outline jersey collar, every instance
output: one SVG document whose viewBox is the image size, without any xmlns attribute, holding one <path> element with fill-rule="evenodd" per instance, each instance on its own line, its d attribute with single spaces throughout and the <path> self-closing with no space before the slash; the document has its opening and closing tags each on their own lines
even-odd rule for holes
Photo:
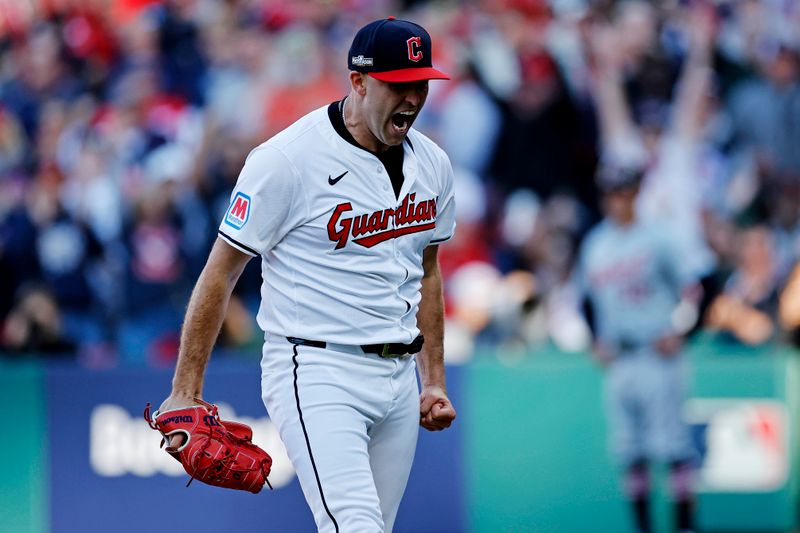
<svg viewBox="0 0 800 533">
<path fill-rule="evenodd" d="M 329 105 L 327 111 L 329 119 L 334 129 L 338 134 L 343 139 L 354 146 L 369 153 L 377 156 L 378 154 L 364 147 L 357 142 L 345 125 L 343 118 L 343 111 L 344 103 L 347 97 L 341 100 L 333 102 Z M 411 141 L 407 135 L 405 139 L 412 151 L 414 150 Z M 398 149 L 402 150 L 402 146 L 390 147 L 389 150 L 400 148 Z"/>
</svg>

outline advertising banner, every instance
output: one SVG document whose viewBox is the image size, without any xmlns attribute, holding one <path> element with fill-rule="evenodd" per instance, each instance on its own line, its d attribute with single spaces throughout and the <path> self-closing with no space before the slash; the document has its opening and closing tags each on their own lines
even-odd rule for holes
<svg viewBox="0 0 800 533">
<path fill-rule="evenodd" d="M 0 455 L 3 467 L 0 479 L 0 533 L 44 533 L 48 527 L 45 496 L 47 491 L 44 468 L 46 453 L 45 403 L 41 365 L 31 361 L 8 363 L 0 360 L 0 404 L 6 407 L 12 421 L 6 425 L 0 444 Z"/>
<path fill-rule="evenodd" d="M 273 455 L 274 463 L 270 480 L 275 490 L 265 489 L 257 495 L 211 487 L 195 482 L 185 488 L 189 478 L 180 465 L 159 448 L 160 434 L 150 429 L 141 416 L 147 400 L 157 407 L 170 389 L 171 372 L 148 369 L 134 369 L 94 372 L 64 367 L 51 367 L 47 374 L 49 440 L 50 516 L 52 533 L 135 532 L 162 530 L 216 533 L 235 530 L 248 531 L 314 532 L 313 520 L 277 432 L 260 399 L 260 371 L 257 361 L 230 363 L 224 361 L 210 366 L 203 397 L 220 405 L 222 417 L 249 423 L 254 428 L 254 441 Z M 460 440 L 458 424 L 451 430 L 434 434 L 422 431 L 414 467 L 395 531 L 455 533 L 464 530 Z M 448 374 L 451 395 L 456 402 L 460 389 L 459 368 Z"/>
</svg>

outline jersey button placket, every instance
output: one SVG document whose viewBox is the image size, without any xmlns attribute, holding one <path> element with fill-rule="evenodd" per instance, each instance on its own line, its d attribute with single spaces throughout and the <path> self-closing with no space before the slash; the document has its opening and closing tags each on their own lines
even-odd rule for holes
<svg viewBox="0 0 800 533">
<path fill-rule="evenodd" d="M 385 193 L 389 191 L 389 184 L 384 180 L 381 186 L 382 189 Z M 382 164 L 376 167 L 376 173 L 380 175 L 384 174 L 384 168 Z"/>
<path fill-rule="evenodd" d="M 406 270 L 404 266 L 399 261 L 401 254 L 398 248 L 398 239 L 391 239 L 392 246 L 392 250 L 391 254 L 396 260 L 397 264 L 401 266 L 405 270 Z M 395 289 L 394 291 L 397 298 L 403 302 L 406 302 L 402 297 L 400 290 L 400 286 L 402 285 L 403 281 L 401 281 L 395 285 Z M 397 227 L 396 221 L 393 216 L 392 221 L 392 229 L 396 229 Z M 399 318 L 395 321 L 397 325 L 402 327 L 402 320 L 403 319 Z M 388 190 L 388 185 L 384 183 L 384 190 Z M 406 275 L 407 277 L 407 270 Z"/>
</svg>

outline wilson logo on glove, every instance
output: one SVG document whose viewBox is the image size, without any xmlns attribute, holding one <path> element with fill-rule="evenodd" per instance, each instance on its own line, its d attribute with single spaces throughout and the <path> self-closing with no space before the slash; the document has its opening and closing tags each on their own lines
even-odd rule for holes
<svg viewBox="0 0 800 533">
<path fill-rule="evenodd" d="M 177 416 L 172 416 L 161 421 L 161 424 L 180 423 L 192 423 L 192 416 L 185 415 L 183 416 L 179 416 L 175 415 Z"/>
<path fill-rule="evenodd" d="M 162 433 L 162 447 L 166 444 L 165 451 L 182 464 L 185 470 L 191 477 L 187 486 L 195 479 L 210 485 L 258 493 L 265 483 L 272 489 L 267 478 L 271 470 L 272 460 L 270 455 L 252 442 L 252 429 L 245 424 L 219 419 L 217 406 L 195 398 L 199 405 L 160 413 L 156 411 L 151 415 L 149 402 L 145 407 L 144 416 L 150 427 Z M 184 441 L 176 448 L 168 445 L 172 435 L 182 435 Z"/>
</svg>

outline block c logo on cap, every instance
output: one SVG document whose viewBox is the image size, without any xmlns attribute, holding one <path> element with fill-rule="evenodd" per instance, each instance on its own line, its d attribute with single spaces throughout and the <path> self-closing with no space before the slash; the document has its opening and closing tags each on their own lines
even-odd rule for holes
<svg viewBox="0 0 800 533">
<path fill-rule="evenodd" d="M 251 200 L 249 196 L 239 191 L 235 196 L 225 216 L 225 224 L 226 224 L 236 229 L 240 229 L 245 225 L 249 218 Z"/>
<path fill-rule="evenodd" d="M 422 47 L 421 37 L 416 36 L 408 39 L 407 42 L 408 56 L 409 60 L 416 62 L 420 61 L 423 57 L 423 54 L 420 48 Z"/>
</svg>

